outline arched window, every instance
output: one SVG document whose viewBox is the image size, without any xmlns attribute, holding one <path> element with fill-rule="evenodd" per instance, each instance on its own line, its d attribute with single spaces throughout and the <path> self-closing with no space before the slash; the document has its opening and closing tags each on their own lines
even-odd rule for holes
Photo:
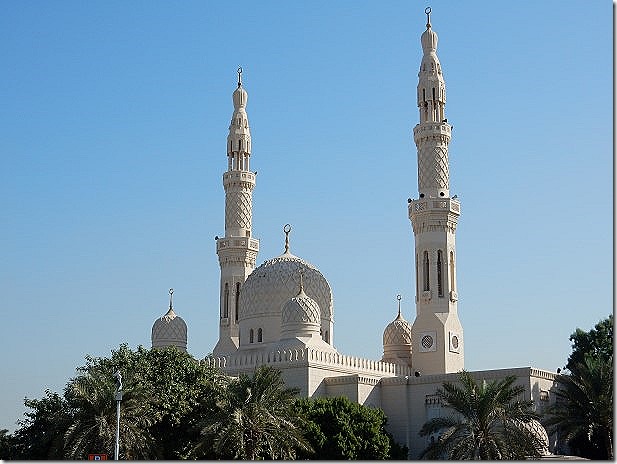
<svg viewBox="0 0 617 464">
<path fill-rule="evenodd" d="M 418 299 L 419 295 L 419 270 L 418 259 L 418 255 L 416 252 L 415 257 L 415 261 L 416 281 L 416 300 Z"/>
<path fill-rule="evenodd" d="M 455 284 L 455 271 L 454 252 L 450 250 L 450 290 L 452 291 L 456 291 Z"/>
<path fill-rule="evenodd" d="M 325 335 L 325 341 L 328 343 L 330 343 L 329 336 L 329 331 L 326 330 Z"/>
<path fill-rule="evenodd" d="M 238 321 L 239 307 L 240 288 L 240 284 L 238 281 L 236 284 L 235 304 L 235 313 L 234 318 L 235 316 L 235 321 Z"/>
<path fill-rule="evenodd" d="M 251 328 L 249 332 L 249 343 L 253 343 L 254 341 L 254 330 Z"/>
<path fill-rule="evenodd" d="M 259 328 L 258 331 L 257 340 L 258 342 L 262 342 L 263 340 L 263 333 L 262 328 Z"/>
<path fill-rule="evenodd" d="M 442 251 L 438 249 L 437 256 L 437 284 L 438 294 L 439 298 L 444 296 L 443 287 L 442 262 L 443 260 L 442 255 Z"/>
<path fill-rule="evenodd" d="M 229 317 L 229 287 L 228 283 L 225 283 L 224 290 L 223 312 L 223 314 L 224 319 Z"/>
<path fill-rule="evenodd" d="M 430 291 L 429 274 L 430 267 L 429 262 L 429 256 L 428 251 L 424 251 L 423 266 L 423 290 L 425 291 Z"/>
</svg>

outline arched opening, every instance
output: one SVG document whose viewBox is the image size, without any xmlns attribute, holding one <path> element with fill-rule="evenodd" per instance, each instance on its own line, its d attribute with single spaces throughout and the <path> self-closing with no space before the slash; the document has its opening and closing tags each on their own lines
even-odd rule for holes
<svg viewBox="0 0 617 464">
<path fill-rule="evenodd" d="M 423 256 L 423 290 L 425 291 L 429 291 L 430 289 L 429 276 L 430 269 L 429 256 L 428 251 L 424 251 Z"/>
<path fill-rule="evenodd" d="M 254 330 L 251 328 L 249 332 L 249 343 L 253 343 L 254 341 Z"/>
<path fill-rule="evenodd" d="M 454 252 L 450 250 L 450 290 L 452 291 L 456 291 L 455 282 L 455 269 Z"/>
<path fill-rule="evenodd" d="M 438 295 L 440 297 L 444 297 L 443 286 L 442 260 L 443 261 L 442 255 L 442 251 L 438 249 L 437 256 L 437 285 Z"/>
<path fill-rule="evenodd" d="M 257 340 L 258 342 L 262 342 L 263 340 L 263 333 L 262 328 L 260 328 L 258 329 Z"/>
<path fill-rule="evenodd" d="M 235 321 L 238 321 L 239 307 L 240 288 L 240 284 L 238 281 L 236 284 L 235 303 L 235 311 L 234 317 Z"/>
<path fill-rule="evenodd" d="M 224 290 L 223 312 L 223 314 L 224 319 L 229 317 L 229 287 L 228 283 L 225 283 Z"/>
</svg>

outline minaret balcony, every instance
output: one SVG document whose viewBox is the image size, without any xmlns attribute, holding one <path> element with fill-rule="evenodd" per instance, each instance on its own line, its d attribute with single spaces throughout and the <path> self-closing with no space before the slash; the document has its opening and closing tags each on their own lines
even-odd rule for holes
<svg viewBox="0 0 617 464">
<path fill-rule="evenodd" d="M 443 122 L 429 122 L 421 123 L 416 125 L 413 130 L 414 136 L 414 141 L 418 141 L 426 138 L 433 137 L 437 135 L 447 137 L 448 141 L 451 137 L 451 126 L 445 121 Z"/>
<path fill-rule="evenodd" d="M 256 177 L 255 173 L 251 171 L 235 170 L 227 171 L 223 174 L 223 185 L 226 186 L 245 183 L 247 186 L 254 187 L 256 182 Z"/>
<path fill-rule="evenodd" d="M 227 237 L 225 238 L 219 238 L 217 241 L 217 253 L 222 250 L 250 250 L 255 252 L 259 252 L 259 240 L 245 237 Z"/>
<path fill-rule="evenodd" d="M 440 211 L 449 212 L 460 216 L 460 202 L 454 199 L 448 198 L 420 198 L 422 199 L 412 200 L 408 205 L 408 211 L 410 216 L 419 213 L 429 211 L 439 212 Z"/>
</svg>

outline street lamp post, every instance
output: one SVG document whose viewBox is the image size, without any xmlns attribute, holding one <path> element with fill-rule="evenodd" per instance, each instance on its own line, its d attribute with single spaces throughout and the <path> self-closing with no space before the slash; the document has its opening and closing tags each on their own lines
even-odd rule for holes
<svg viewBox="0 0 617 464">
<path fill-rule="evenodd" d="M 119 442 L 120 420 L 120 406 L 122 399 L 122 377 L 118 368 L 114 373 L 114 377 L 116 382 L 116 389 L 115 398 L 117 406 L 116 411 L 116 428 L 115 445 L 114 460 L 119 460 Z"/>
</svg>

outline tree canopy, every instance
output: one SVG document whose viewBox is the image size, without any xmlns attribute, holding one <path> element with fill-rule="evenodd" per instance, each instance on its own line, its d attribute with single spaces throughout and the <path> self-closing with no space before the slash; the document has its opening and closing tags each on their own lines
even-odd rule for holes
<svg viewBox="0 0 617 464">
<path fill-rule="evenodd" d="M 387 421 L 386 417 L 382 410 L 361 405 L 343 397 L 336 398 L 301 399 L 296 402 L 296 409 L 306 420 L 306 435 L 312 447 L 315 451 L 314 455 L 300 454 L 303 458 L 334 460 L 344 459 L 363 460 L 392 459 L 407 459 L 407 448 L 400 447 L 385 429 Z"/>
<path fill-rule="evenodd" d="M 431 459 L 439 459 L 444 458 L 458 460 L 474 459 L 491 460 L 517 460 L 539 456 L 544 444 L 534 432 L 531 422 L 539 417 L 533 412 L 533 402 L 519 399 L 524 392 L 524 387 L 515 383 L 516 378 L 512 376 L 489 382 L 476 382 L 469 372 L 461 371 L 458 383 L 444 382 L 442 388 L 438 389 L 437 393 L 443 405 L 451 414 L 446 417 L 436 417 L 425 423 L 420 432 L 421 437 L 439 434 L 439 438 L 425 449 L 421 457 Z"/>
<path fill-rule="evenodd" d="M 612 313 L 609 317 L 598 322 L 595 327 L 587 332 L 579 328 L 568 338 L 572 343 L 572 351 L 565 367 L 572 372 L 578 364 L 584 364 L 586 356 L 590 356 L 607 361 L 613 356 L 613 316 Z"/>
<path fill-rule="evenodd" d="M 588 332 L 578 329 L 569 338 L 574 343 L 566 367 L 570 371 L 557 376 L 555 390 L 556 402 L 547 410 L 547 416 L 544 422 L 551 433 L 556 433 L 559 438 L 558 446 L 564 443 L 570 448 L 558 450 L 591 459 L 613 459 L 613 348 L 613 315 L 599 322 Z"/>
<path fill-rule="evenodd" d="M 140 347 L 133 351 L 123 344 L 108 357 L 86 357 L 86 365 L 77 368 L 77 376 L 67 382 L 63 395 L 48 390 L 42 399 L 25 399 L 25 406 L 30 409 L 11 438 L 9 455 L 15 459 L 61 459 L 68 457 L 85 459 L 89 453 L 105 453 L 112 456 L 115 439 L 116 413 L 114 394 L 113 372 L 118 368 L 124 375 L 124 391 L 121 407 L 121 428 L 120 455 L 124 458 L 177 459 L 185 456 L 199 437 L 197 422 L 213 403 L 216 390 L 216 381 L 223 375 L 173 347 L 151 350 Z"/>
<path fill-rule="evenodd" d="M 295 388 L 286 388 L 279 371 L 269 366 L 260 366 L 252 375 L 242 374 L 238 378 L 228 379 L 216 400 L 216 404 L 211 413 L 202 417 L 202 439 L 191 453 L 192 457 L 208 457 L 213 449 L 216 455 L 228 459 L 295 459 L 297 450 L 311 453 L 312 449 L 303 435 L 301 418 L 293 411 L 292 407 L 299 390 Z"/>
</svg>

